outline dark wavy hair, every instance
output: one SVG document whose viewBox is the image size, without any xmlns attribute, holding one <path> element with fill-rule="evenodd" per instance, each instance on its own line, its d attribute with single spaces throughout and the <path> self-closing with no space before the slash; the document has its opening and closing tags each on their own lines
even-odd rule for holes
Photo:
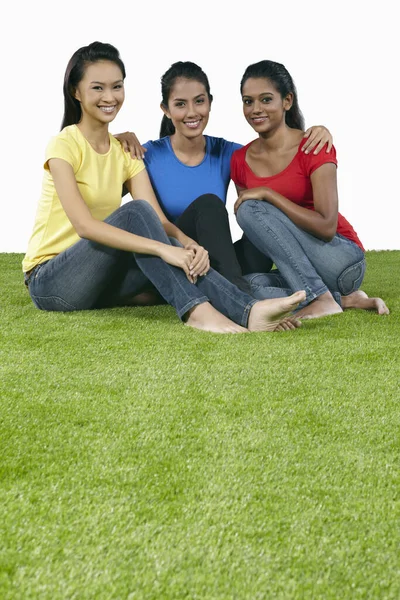
<svg viewBox="0 0 400 600">
<path fill-rule="evenodd" d="M 211 104 L 213 97 L 210 91 L 210 87 L 207 75 L 204 72 L 198 65 L 189 61 L 184 62 L 180 61 L 171 65 L 161 78 L 162 104 L 167 109 L 171 91 L 177 79 L 181 78 L 196 81 L 204 85 L 210 102 Z M 164 114 L 161 124 L 160 131 L 160 138 L 171 135 L 176 132 L 171 120 Z"/>
<path fill-rule="evenodd" d="M 290 93 L 294 94 L 292 106 L 285 114 L 285 121 L 289 128 L 304 130 L 305 123 L 303 115 L 299 107 L 297 91 L 295 85 L 291 76 L 283 64 L 268 60 L 264 60 L 247 67 L 240 83 L 240 90 L 242 95 L 244 83 L 250 78 L 264 78 L 271 81 L 283 99 Z"/>
<path fill-rule="evenodd" d="M 120 68 L 124 80 L 126 76 L 125 67 L 116 48 L 110 44 L 96 41 L 86 46 L 82 47 L 75 52 L 69 61 L 65 72 L 63 88 L 64 100 L 64 114 L 62 122 L 61 129 L 69 125 L 76 124 L 81 120 L 82 113 L 80 103 L 75 97 L 76 88 L 84 76 L 85 70 L 88 64 L 92 64 L 104 60 L 113 62 Z"/>
</svg>

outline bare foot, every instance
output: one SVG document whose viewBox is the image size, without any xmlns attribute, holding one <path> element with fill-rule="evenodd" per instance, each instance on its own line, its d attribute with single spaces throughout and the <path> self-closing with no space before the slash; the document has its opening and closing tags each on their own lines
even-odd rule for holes
<svg viewBox="0 0 400 600">
<path fill-rule="evenodd" d="M 329 291 L 318 297 L 305 307 L 300 310 L 296 313 L 296 317 L 303 320 L 308 319 L 318 318 L 343 312 L 341 307 L 339 305 L 334 299 L 331 293 Z"/>
<path fill-rule="evenodd" d="M 248 327 L 249 331 L 282 331 L 294 329 L 301 325 L 300 321 L 295 317 L 289 316 L 299 303 L 305 300 L 306 295 L 304 291 L 298 291 L 288 297 L 284 297 L 275 299 L 268 299 L 260 301 L 253 305 L 249 314 Z"/>
<path fill-rule="evenodd" d="M 209 303 L 204 303 L 197 305 L 189 311 L 187 320 L 185 324 L 188 326 L 205 331 L 217 333 L 248 333 L 247 329 L 238 325 L 223 315 L 218 311 Z"/>
<path fill-rule="evenodd" d="M 371 310 L 375 311 L 380 315 L 386 314 L 390 314 L 390 312 L 384 301 L 380 298 L 369 298 L 365 292 L 361 290 L 358 290 L 346 296 L 341 297 L 342 302 L 342 306 L 344 310 L 348 309 L 355 308 L 366 310 Z"/>
</svg>

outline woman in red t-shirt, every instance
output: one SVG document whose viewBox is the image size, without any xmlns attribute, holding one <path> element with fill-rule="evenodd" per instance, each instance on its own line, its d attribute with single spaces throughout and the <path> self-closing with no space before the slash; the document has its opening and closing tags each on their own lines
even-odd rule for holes
<svg viewBox="0 0 400 600">
<path fill-rule="evenodd" d="M 265 60 L 247 67 L 241 82 L 244 116 L 260 137 L 233 154 L 231 165 L 231 178 L 235 182 L 239 196 L 235 206 L 237 221 L 250 241 L 262 252 L 273 260 L 278 270 L 258 277 L 253 283 L 286 289 L 288 294 L 301 289 L 306 289 L 306 300 L 297 314 L 303 318 L 314 318 L 342 312 L 345 308 L 360 308 L 376 310 L 380 315 L 390 312 L 381 298 L 369 298 L 360 288 L 365 272 L 364 248 L 352 226 L 338 211 L 338 201 L 336 172 L 337 164 L 335 148 L 315 155 L 301 151 L 304 141 L 304 120 L 298 105 L 297 92 L 291 76 L 283 65 L 272 61 Z"/>
</svg>

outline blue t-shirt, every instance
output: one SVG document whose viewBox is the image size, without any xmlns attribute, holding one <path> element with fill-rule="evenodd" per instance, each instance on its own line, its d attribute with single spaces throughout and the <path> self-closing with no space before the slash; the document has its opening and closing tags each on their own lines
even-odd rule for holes
<svg viewBox="0 0 400 600">
<path fill-rule="evenodd" d="M 221 138 L 206 136 L 206 152 L 203 160 L 199 165 L 193 166 L 186 165 L 177 158 L 173 150 L 169 136 L 153 141 L 143 144 L 147 151 L 144 159 L 154 191 L 163 210 L 169 219 L 174 222 L 195 199 L 204 194 L 211 193 L 216 194 L 225 204 L 230 178 L 230 163 L 233 152 L 243 146 L 239 144 L 229 142 Z"/>
</svg>

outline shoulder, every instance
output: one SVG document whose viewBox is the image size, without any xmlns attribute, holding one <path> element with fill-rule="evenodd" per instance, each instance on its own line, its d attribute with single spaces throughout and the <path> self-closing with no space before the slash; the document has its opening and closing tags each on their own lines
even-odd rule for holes
<svg viewBox="0 0 400 600">
<path fill-rule="evenodd" d="M 45 154 L 45 168 L 48 168 L 48 161 L 52 158 L 60 158 L 65 160 L 75 168 L 79 162 L 82 154 L 82 141 L 83 137 L 80 133 L 76 125 L 72 125 L 66 127 L 55 136 L 52 137 L 48 143 Z"/>
<path fill-rule="evenodd" d="M 247 144 L 238 148 L 233 152 L 232 159 L 232 163 L 235 162 L 233 163 L 239 164 L 245 161 L 245 159 L 246 153 L 248 149 L 253 142 L 254 141 L 252 141 Z"/>
<path fill-rule="evenodd" d="M 224 166 L 229 170 L 232 156 L 235 151 L 240 148 L 240 145 L 233 142 L 228 141 L 223 138 L 221 138 L 210 136 L 205 136 L 206 142 L 206 151 L 209 156 L 212 162 L 216 162 Z"/>
<path fill-rule="evenodd" d="M 298 153 L 299 161 L 302 166 L 304 172 L 309 176 L 317 169 L 324 164 L 331 163 L 335 164 L 337 167 L 337 156 L 335 147 L 333 145 L 329 152 L 326 152 L 326 148 L 322 148 L 322 150 L 316 155 L 312 152 L 306 154 L 301 150 L 306 140 L 305 138 L 300 144 Z"/>
<path fill-rule="evenodd" d="M 148 159 L 167 155 L 170 151 L 170 143 L 169 136 L 168 136 L 155 140 L 150 140 L 142 145 L 148 150 L 145 154 L 145 158 Z"/>
</svg>

